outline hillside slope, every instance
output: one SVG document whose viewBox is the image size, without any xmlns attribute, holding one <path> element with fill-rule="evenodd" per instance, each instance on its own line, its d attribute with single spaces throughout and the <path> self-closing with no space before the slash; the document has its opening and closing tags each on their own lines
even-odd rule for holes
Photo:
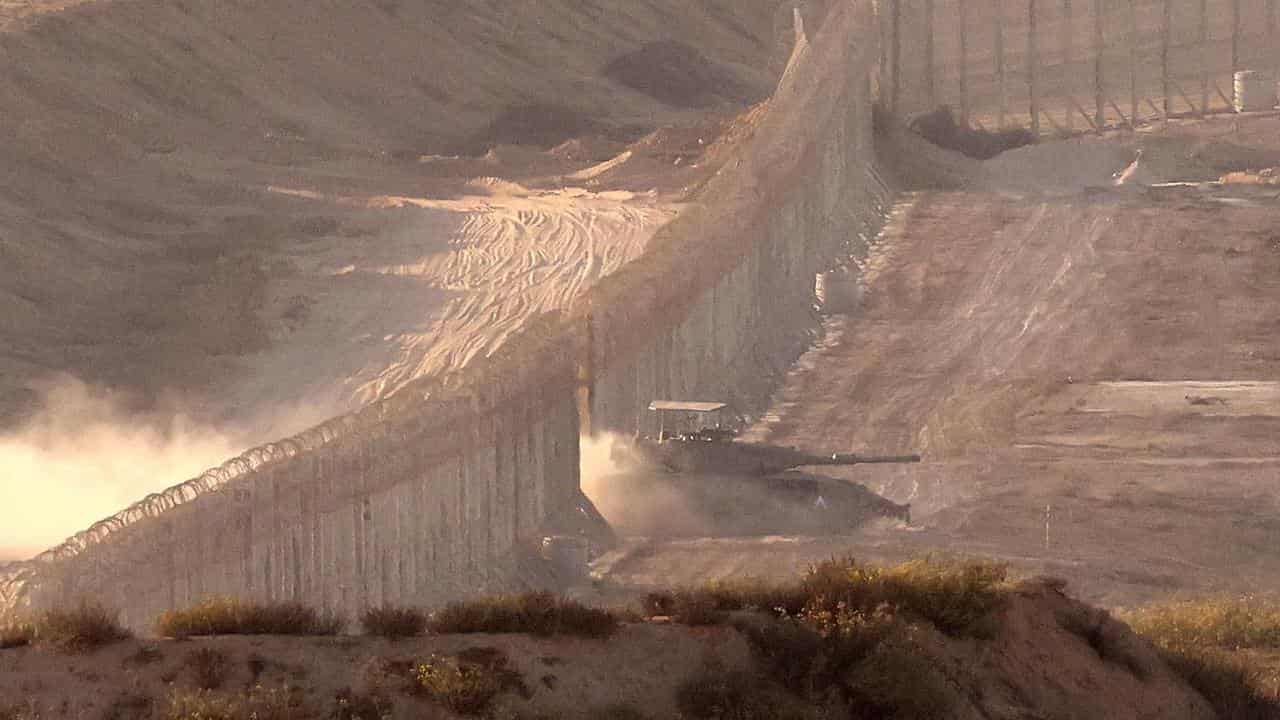
<svg viewBox="0 0 1280 720">
<path fill-rule="evenodd" d="M 151 492 L 187 479 L 251 446 L 284 437 L 389 393 L 416 377 L 453 370 L 496 349 L 532 315 L 566 306 L 576 295 L 641 252 L 652 233 L 678 212 L 685 196 L 724 158 L 718 138 L 745 109 L 769 96 L 791 45 L 792 13 L 774 0 L 489 2 L 106 0 L 0 4 L 0 306 L 0 464 L 13 481 L 0 488 L 0 546 L 46 546 Z M 37 517 L 17 508 L 56 508 Z"/>
<path fill-rule="evenodd" d="M 532 3 L 273 0 L 269 2 L 110 0 L 42 14 L 33 10 L 70 3 L 5 4 L 8 31 L 0 34 L 0 116 L 0 300 L 7 309 L 0 321 L 0 420 L 28 417 L 40 403 L 31 380 L 59 370 L 89 382 L 138 392 L 145 404 L 166 390 L 202 390 L 241 371 L 239 357 L 271 346 L 292 307 L 269 307 L 274 279 L 290 271 L 288 255 L 317 240 L 332 240 L 356 251 L 374 245 L 399 213 L 374 213 L 266 193 L 273 186 L 358 197 L 458 194 L 457 183 L 481 175 L 568 174 L 607 158 L 608 151 L 658 126 L 699 124 L 768 95 L 790 19 L 775 21 L 775 2 L 569 2 Z M 420 163 L 422 155 L 483 154 L 495 145 L 525 145 L 542 150 L 577 137 L 606 139 L 604 149 L 535 169 L 528 154 L 491 156 L 486 164 Z M 682 93 L 655 98 L 653 81 L 683 78 Z M 418 255 L 439 249 L 429 241 Z"/>
<path fill-rule="evenodd" d="M 41 647 L 0 650 L 0 717 L 113 717 L 137 719 L 171 716 L 249 718 L 252 707 L 271 718 L 454 718 L 440 700 L 475 706 L 463 716 L 529 718 L 594 718 L 707 719 L 724 717 L 975 718 L 1018 720 L 1025 718 L 1105 717 L 1120 720 L 1210 719 L 1216 716 L 1208 703 L 1175 674 L 1150 645 L 1107 615 L 1066 597 L 1053 581 L 1031 581 L 1013 589 L 996 619 L 998 630 L 983 640 L 948 636 L 924 620 L 896 639 L 875 640 L 874 617 L 864 618 L 869 648 L 837 686 L 852 686 L 854 697 L 841 700 L 834 689 L 821 711 L 786 683 L 816 660 L 797 654 L 785 669 L 770 667 L 789 656 L 767 657 L 763 647 L 799 653 L 799 646 L 787 646 L 788 634 L 758 635 L 752 617 L 740 615 L 736 628 L 726 625 L 693 627 L 663 622 L 626 624 L 612 638 L 538 637 L 505 634 L 441 635 L 392 642 L 370 638 L 215 637 L 185 641 L 129 641 L 71 658 Z M 438 667 L 451 660 L 473 669 L 472 682 L 455 682 L 453 695 L 433 699 L 413 674 L 426 664 Z"/>
</svg>

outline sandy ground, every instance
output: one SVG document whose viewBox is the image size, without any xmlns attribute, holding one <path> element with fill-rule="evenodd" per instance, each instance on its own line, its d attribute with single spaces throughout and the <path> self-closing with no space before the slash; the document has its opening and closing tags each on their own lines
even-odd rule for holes
<svg viewBox="0 0 1280 720">
<path fill-rule="evenodd" d="M 614 577 L 621 584 L 692 581 L 729 574 L 784 574 L 795 566 L 841 552 L 885 560 L 938 550 L 1007 559 L 1020 572 L 1062 575 L 1084 597 L 1115 606 L 1183 593 L 1280 591 L 1274 475 L 1280 464 L 1280 390 L 1275 383 L 1280 360 L 1275 331 L 1280 285 L 1274 191 L 1230 186 L 1098 189 L 1133 156 L 1114 156 L 1106 144 L 1143 145 L 1149 183 L 1182 174 L 1205 181 L 1227 167 L 1266 161 L 1279 120 L 1259 117 L 1249 121 L 1182 125 L 1164 134 L 1026 149 L 1013 189 L 915 193 L 903 198 L 887 231 L 868 259 L 864 306 L 856 313 L 828 318 L 826 340 L 802 359 L 754 437 L 816 451 L 923 452 L 922 465 L 820 469 L 823 473 L 859 483 L 912 508 L 912 525 L 881 523 L 838 537 L 710 538 L 648 543 Z M 1110 171 L 1066 194 L 1067 178 L 1091 161 Z M 1103 147 L 1101 160 L 1077 158 L 1091 147 Z M 1011 153 L 998 161 L 1011 170 L 1020 157 Z M 980 173 L 975 189 L 992 178 Z"/>
<path fill-rule="evenodd" d="M 46 648 L 0 650 L 0 710 L 20 717 L 63 718 L 105 717 L 132 718 L 168 717 L 170 699 L 212 685 L 211 699 L 238 695 L 255 686 L 295 703 L 300 717 L 340 717 L 342 695 L 379 693 L 391 705 L 377 716 L 395 718 L 450 718 L 441 707 L 411 693 L 410 668 L 438 657 L 459 657 L 500 670 L 504 688 L 488 717 L 600 718 L 620 715 L 604 708 L 622 706 L 653 720 L 679 718 L 678 688 L 706 671 L 721 677 L 750 668 L 758 661 L 744 636 L 727 627 L 688 627 L 657 622 L 627 624 L 610 640 L 489 635 L 425 637 L 392 643 L 361 637 L 326 638 L 228 637 L 174 641 L 129 641 L 85 655 L 63 655 Z M 1030 717 L 1094 717 L 1165 720 L 1214 717 L 1204 701 L 1170 672 L 1151 647 L 1113 619 L 1064 596 L 1053 582 L 1031 582 L 1012 589 L 993 627 L 993 636 L 982 640 L 948 638 L 926 623 L 911 630 L 908 648 L 922 665 L 888 665 L 882 680 L 895 687 L 930 688 L 936 698 L 940 682 L 951 691 L 948 718 L 959 720 L 1017 720 Z"/>
<path fill-rule="evenodd" d="M 412 663 L 430 662 L 432 657 L 487 652 L 502 661 L 514 682 L 497 704 L 535 716 L 585 717 L 614 703 L 642 707 L 649 717 L 675 717 L 675 687 L 710 661 L 730 670 L 744 666 L 749 655 L 743 639 L 727 628 L 691 629 L 657 625 L 632 625 L 610 640 L 492 635 L 430 637 L 394 642 L 357 637 L 331 638 L 217 638 L 188 641 L 131 641 L 84 656 L 68 656 L 44 649 L 0 650 L 0 708 L 34 706 L 42 718 L 120 717 L 164 717 L 172 694 L 198 692 L 200 683 L 189 661 L 198 651 L 222 653 L 225 670 L 217 694 L 240 694 L 258 684 L 268 692 L 291 694 L 309 710 L 302 717 L 327 717 L 336 710 L 339 691 L 380 692 L 394 703 L 393 718 L 456 718 L 425 699 L 409 695 L 407 672 Z"/>
</svg>

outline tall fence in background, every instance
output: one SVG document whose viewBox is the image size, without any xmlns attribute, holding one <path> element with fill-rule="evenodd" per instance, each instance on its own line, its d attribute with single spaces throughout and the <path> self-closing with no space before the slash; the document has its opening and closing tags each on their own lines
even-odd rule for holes
<svg viewBox="0 0 1280 720">
<path fill-rule="evenodd" d="M 90 595 L 122 609 L 125 623 L 143 629 L 159 612 L 213 595 L 308 602 L 350 618 L 368 607 L 386 603 L 427 605 L 523 585 L 521 552 L 579 502 L 579 439 L 584 432 L 635 430 L 650 399 L 662 396 L 740 399 L 746 386 L 758 397 L 804 349 L 810 337 L 815 273 L 863 248 L 884 215 L 890 192 L 876 171 L 872 116 L 872 78 L 879 58 L 877 18 L 869 1 L 823 6 L 816 34 L 797 29 L 797 46 L 772 100 L 750 120 L 750 135 L 675 221 L 660 231 L 640 258 L 602 281 L 567 312 L 541 316 L 491 356 L 449 377 L 417 381 L 384 401 L 287 440 L 257 448 L 187 483 L 145 499 L 31 561 L 0 568 L 0 614 L 56 606 Z"/>
<path fill-rule="evenodd" d="M 1038 134 L 1093 130 L 1233 109 L 1233 73 L 1241 69 L 1270 73 L 1273 83 L 1280 68 L 1279 0 L 883 0 L 880 22 L 884 41 L 880 83 L 889 107 L 902 116 L 948 104 L 963 121 L 984 129 L 1026 127 Z"/>
</svg>

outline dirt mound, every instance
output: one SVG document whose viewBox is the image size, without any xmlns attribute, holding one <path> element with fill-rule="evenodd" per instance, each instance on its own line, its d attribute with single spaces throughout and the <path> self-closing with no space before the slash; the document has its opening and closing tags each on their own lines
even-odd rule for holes
<svg viewBox="0 0 1280 720">
<path fill-rule="evenodd" d="M 459 712 L 468 697 L 497 717 L 640 717 L 658 720 L 686 717 L 707 698 L 758 711 L 741 717 L 778 717 L 760 708 L 815 708 L 803 685 L 806 672 L 857 692 L 851 699 L 832 692 L 825 702 L 876 717 L 945 717 L 960 720 L 1088 717 L 1121 720 L 1208 720 L 1216 716 L 1205 701 L 1173 673 L 1151 646 L 1108 615 L 1064 596 L 1059 583 L 1042 579 L 1010 589 L 990 633 L 945 635 L 930 621 L 903 616 L 897 625 L 876 625 L 883 617 L 869 615 L 845 629 L 851 658 L 841 658 L 849 674 L 827 679 L 813 659 L 827 647 L 787 620 L 772 620 L 763 613 L 742 613 L 701 628 L 655 621 L 626 624 L 608 640 L 512 635 L 446 635 L 390 641 L 368 638 L 214 637 L 181 642 L 128 640 L 85 655 L 62 655 L 45 648 L 0 649 L 0 714 L 19 717 L 164 717 L 172 707 L 223 711 L 218 717 L 250 717 L 228 709 L 243 706 L 277 710 L 271 717 L 458 717 L 445 709 L 452 702 Z M 432 669 L 474 667 L 469 686 L 458 681 L 451 696 Z"/>
<path fill-rule="evenodd" d="M 667 105 L 680 108 L 705 108 L 720 102 L 747 103 L 758 101 L 766 95 L 766 89 L 746 83 L 729 67 L 718 64 L 693 46 L 675 40 L 665 40 L 648 44 L 609 62 L 602 71 L 604 76 L 624 86 L 653 98 Z"/>
<path fill-rule="evenodd" d="M 910 129 L 939 147 L 959 152 L 969 157 L 981 160 L 990 159 L 1008 150 L 1035 143 L 1035 137 L 1025 127 L 991 132 L 960 125 L 949 107 L 943 106 L 933 111 L 915 116 L 907 122 Z"/>
<path fill-rule="evenodd" d="M 494 145 L 521 145 L 547 149 L 577 137 L 602 133 L 606 128 L 598 121 L 586 114 L 563 105 L 546 103 L 507 107 L 491 122 L 463 145 L 462 152 L 475 155 L 489 151 Z M 616 130 L 621 136 L 638 131 Z"/>
<path fill-rule="evenodd" d="M 955 716 L 996 719 L 1036 717 L 1086 717 L 1128 719 L 1214 718 L 1215 714 L 1206 702 L 1169 669 L 1152 646 L 1106 613 L 1065 597 L 1057 581 L 1044 580 L 1027 583 L 1014 592 L 1000 622 L 1000 631 L 986 647 L 967 647 L 957 642 L 930 642 L 940 666 L 950 669 L 972 703 L 971 712 Z"/>
<path fill-rule="evenodd" d="M 1135 161 L 1136 153 L 1131 149 L 1088 139 L 1076 139 L 1019 148 L 1004 153 L 982 164 L 979 178 L 975 184 L 982 188 L 1021 194 L 1050 193 L 1076 193 L 1091 187 L 1113 187 L 1120 176 Z M 1145 179 L 1149 182 L 1157 179 L 1144 174 Z"/>
</svg>

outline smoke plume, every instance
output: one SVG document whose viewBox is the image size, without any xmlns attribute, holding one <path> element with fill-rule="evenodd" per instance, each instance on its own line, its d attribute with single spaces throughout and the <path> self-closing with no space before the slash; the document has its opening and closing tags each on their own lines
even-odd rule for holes
<svg viewBox="0 0 1280 720">
<path fill-rule="evenodd" d="M 137 413 L 120 395 L 87 386 L 75 379 L 62 379 L 44 387 L 44 409 L 19 430 L 0 436 L 0 561 L 28 558 L 153 493 L 187 480 L 257 444 L 291 434 L 323 419 L 323 410 L 294 411 L 238 424 L 232 429 L 194 420 L 178 401 L 165 401 L 159 408 Z"/>
</svg>

